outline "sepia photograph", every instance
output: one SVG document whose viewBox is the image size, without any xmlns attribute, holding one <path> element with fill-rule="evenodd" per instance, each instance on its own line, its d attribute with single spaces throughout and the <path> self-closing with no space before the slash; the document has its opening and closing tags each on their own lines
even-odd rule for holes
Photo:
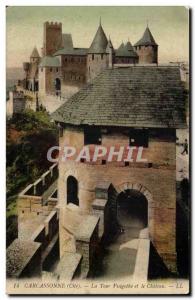
<svg viewBox="0 0 195 300">
<path fill-rule="evenodd" d="M 191 147 L 190 134 L 191 119 L 190 104 L 190 9 L 184 6 L 6 6 L 6 13 L 6 293 L 12 295 L 18 294 L 119 295 L 185 295 L 190 293 L 190 229 L 191 225 L 190 154 Z"/>
</svg>

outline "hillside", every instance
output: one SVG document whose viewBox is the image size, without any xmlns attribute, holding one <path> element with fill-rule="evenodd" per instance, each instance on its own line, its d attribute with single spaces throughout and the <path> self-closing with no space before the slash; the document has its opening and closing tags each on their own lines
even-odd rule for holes
<svg viewBox="0 0 195 300">
<path fill-rule="evenodd" d="M 58 144 L 58 138 L 57 129 L 54 123 L 51 123 L 49 116 L 46 112 L 34 112 L 30 110 L 20 115 L 14 116 L 12 119 L 7 121 L 7 139 L 6 143 L 7 153 L 6 152 L 7 161 L 6 165 L 7 171 L 6 178 L 7 184 L 7 198 L 6 202 L 7 212 L 7 246 L 17 235 L 17 224 L 16 201 L 18 193 L 28 185 L 37 179 L 51 164 L 51 163 L 47 161 L 47 150 L 52 146 Z"/>
</svg>

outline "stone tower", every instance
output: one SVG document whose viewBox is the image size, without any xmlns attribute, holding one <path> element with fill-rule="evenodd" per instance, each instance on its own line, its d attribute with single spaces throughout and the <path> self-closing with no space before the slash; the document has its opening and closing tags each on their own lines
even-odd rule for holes
<svg viewBox="0 0 195 300">
<path fill-rule="evenodd" d="M 58 22 L 52 23 L 54 22 L 48 23 L 50 22 L 45 22 L 44 25 L 44 36 L 43 47 L 42 52 L 43 56 L 48 56 L 52 55 L 58 50 L 62 47 L 62 23 L 56 23 Z"/>
<path fill-rule="evenodd" d="M 31 54 L 30 59 L 30 63 L 39 63 L 40 57 L 38 51 L 36 47 L 35 46 Z"/>
<path fill-rule="evenodd" d="M 109 39 L 106 50 L 108 54 L 108 67 L 111 68 L 113 67 L 114 61 L 115 51 L 114 49 L 111 41 L 110 38 Z"/>
<path fill-rule="evenodd" d="M 155 41 L 148 26 L 147 26 L 145 31 L 142 37 L 134 46 L 139 57 L 139 63 L 143 64 L 147 64 L 158 63 L 158 46 Z"/>
<path fill-rule="evenodd" d="M 88 51 L 87 60 L 87 75 L 88 81 L 92 80 L 95 77 L 104 69 L 108 67 L 108 56 L 107 49 L 108 41 L 100 22 L 98 29 L 90 47 Z"/>
</svg>

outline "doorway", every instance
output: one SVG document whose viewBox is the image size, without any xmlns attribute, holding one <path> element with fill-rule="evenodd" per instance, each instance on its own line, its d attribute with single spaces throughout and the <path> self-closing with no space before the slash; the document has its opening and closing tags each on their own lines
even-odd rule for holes
<svg viewBox="0 0 195 300">
<path fill-rule="evenodd" d="M 122 230 L 129 229 L 136 229 L 133 231 L 139 231 L 144 228 L 148 226 L 148 203 L 146 197 L 140 192 L 136 190 L 131 189 L 127 189 L 119 194 L 117 200 L 117 218 L 119 225 L 120 226 Z"/>
</svg>

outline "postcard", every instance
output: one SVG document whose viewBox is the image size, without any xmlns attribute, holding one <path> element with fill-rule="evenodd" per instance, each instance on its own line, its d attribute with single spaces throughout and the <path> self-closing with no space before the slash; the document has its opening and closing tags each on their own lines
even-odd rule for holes
<svg viewBox="0 0 195 300">
<path fill-rule="evenodd" d="M 8 294 L 61 294 L 78 295 L 89 294 L 146 295 L 150 294 L 163 295 L 190 294 L 190 178 L 189 174 L 190 146 L 189 130 L 190 126 L 189 41 L 190 11 L 184 6 L 141 6 L 104 6 L 57 7 L 43 6 L 7 6 L 6 11 L 6 31 L 7 47 L 6 77 L 7 175 L 6 225 L 6 277 Z"/>
</svg>

